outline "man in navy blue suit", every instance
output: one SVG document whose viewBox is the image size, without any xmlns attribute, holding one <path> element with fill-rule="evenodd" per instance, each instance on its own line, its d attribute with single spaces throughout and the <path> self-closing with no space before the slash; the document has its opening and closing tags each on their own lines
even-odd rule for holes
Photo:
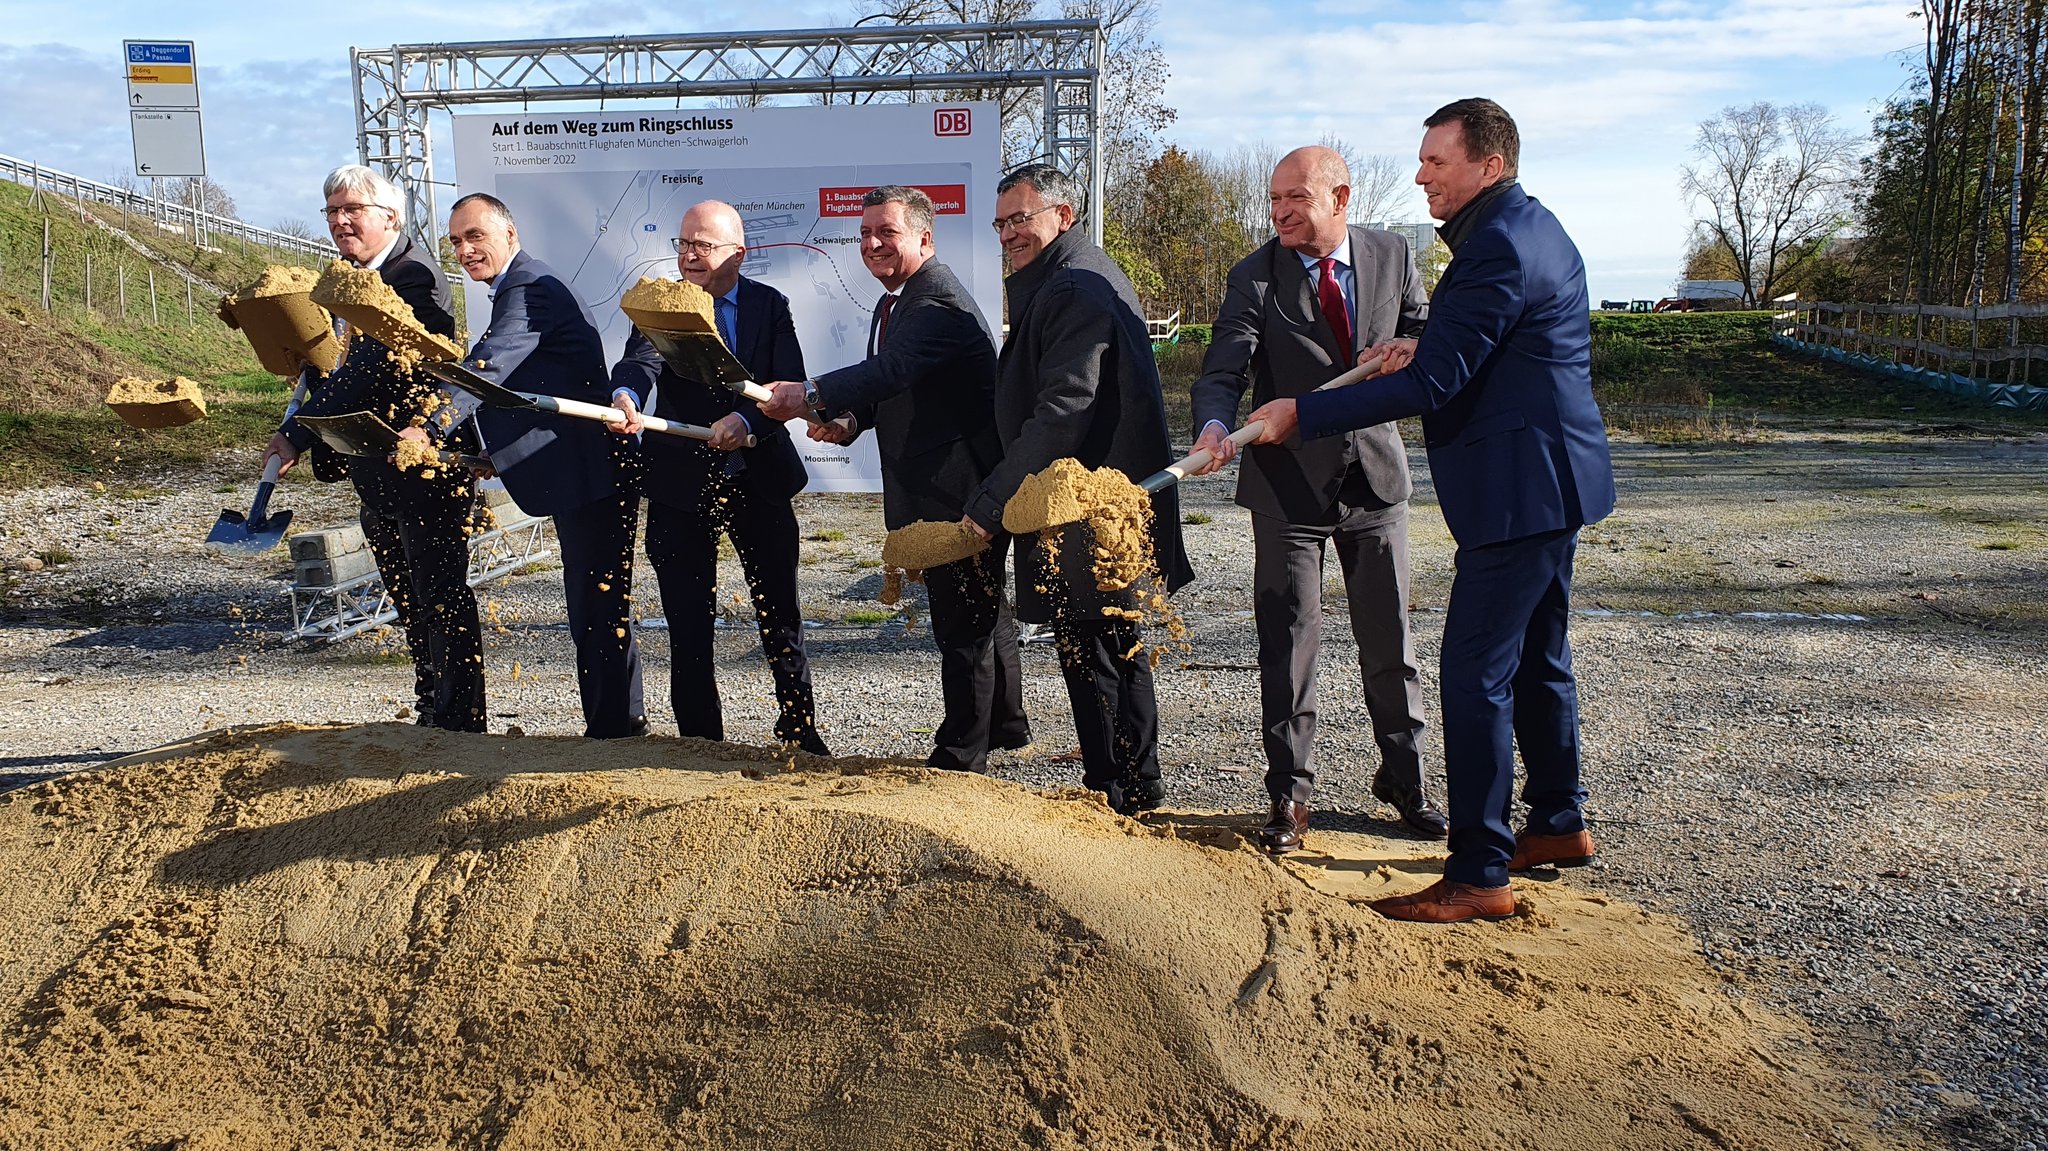
<svg viewBox="0 0 2048 1151">
<path fill-rule="evenodd" d="M 630 614 L 633 536 L 638 514 L 627 442 L 607 434 L 602 424 L 534 411 L 481 408 L 472 396 L 450 391 L 445 405 L 414 436 L 450 430 L 473 412 L 484 450 L 513 500 L 529 513 L 551 516 L 561 550 L 567 612 L 577 656 L 578 682 L 586 735 L 595 739 L 645 735 L 640 659 Z M 514 218 L 501 200 L 478 192 L 455 202 L 448 225 L 455 257 L 472 280 L 489 285 L 492 303 L 488 326 L 465 360 L 481 374 L 510 389 L 602 404 L 606 400 L 606 375 L 600 335 L 574 294 L 546 265 L 520 249 Z"/>
<path fill-rule="evenodd" d="M 1520 142 L 1513 119 L 1494 101 L 1475 98 L 1451 103 L 1427 118 L 1417 177 L 1453 259 L 1431 297 L 1428 327 L 1419 339 L 1384 341 L 1359 356 L 1385 355 L 1396 370 L 1355 387 L 1272 401 L 1247 418 L 1266 422 L 1262 444 L 1316 438 L 1420 414 L 1439 503 L 1459 550 L 1441 651 L 1441 681 L 1451 849 L 1441 880 L 1418 893 L 1376 901 L 1373 907 L 1391 918 L 1430 922 L 1507 917 L 1516 911 L 1508 872 L 1548 865 L 1573 866 L 1590 862 L 1596 849 L 1583 819 L 1578 709 L 1567 630 L 1572 569 L 1578 530 L 1612 511 L 1614 490 L 1606 433 L 1591 391 L 1589 311 L 1582 258 L 1554 216 L 1521 189 L 1516 179 Z M 1509 828 L 1514 751 L 1520 746 L 1530 818 L 1518 838 Z"/>
<path fill-rule="evenodd" d="M 628 416 L 615 430 L 627 435 L 641 431 L 641 413 L 712 427 L 714 437 L 706 443 L 649 435 L 642 447 L 649 510 L 645 546 L 657 579 L 670 636 L 672 705 L 680 734 L 723 741 L 722 706 L 712 663 L 720 532 L 731 538 L 752 596 L 761 642 L 775 683 L 779 712 L 776 738 L 817 756 L 830 754 L 816 726 L 813 686 L 804 637 L 798 586 L 799 528 L 791 500 L 808 484 L 808 474 L 784 424 L 764 416 L 754 402 L 715 382 L 686 379 L 667 366 L 646 336 L 634 331 L 612 373 L 612 403 Z M 714 297 L 716 322 L 728 347 L 756 381 L 803 379 L 806 374 L 789 302 L 778 290 L 739 274 L 747 252 L 742 220 L 728 203 L 707 199 L 685 211 L 675 243 L 681 275 Z"/>
</svg>

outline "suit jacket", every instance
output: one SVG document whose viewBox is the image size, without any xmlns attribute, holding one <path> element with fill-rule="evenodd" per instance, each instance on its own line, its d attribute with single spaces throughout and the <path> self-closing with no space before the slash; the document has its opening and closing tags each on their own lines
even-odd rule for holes
<svg viewBox="0 0 2048 1151">
<path fill-rule="evenodd" d="M 997 428 L 1006 449 L 1003 460 L 967 499 L 966 510 L 986 531 L 1001 531 L 1002 508 L 1025 477 L 1069 456 L 1090 468 L 1109 466 L 1139 481 L 1174 462 L 1156 361 L 1133 288 L 1120 268 L 1078 229 L 1069 229 L 1005 281 L 1011 330 L 1001 350 L 995 400 Z M 1170 591 L 1193 579 L 1183 546 L 1176 490 L 1170 487 L 1151 498 L 1155 513 L 1152 534 L 1159 573 Z M 1017 586 L 1020 610 L 1036 601 L 1036 588 L 1057 576 L 1041 570 L 1037 548 L 1028 546 L 1019 553 Z"/>
<path fill-rule="evenodd" d="M 1433 480 L 1448 527 L 1461 547 L 1477 547 L 1597 522 L 1614 508 L 1614 485 L 1605 428 L 1591 390 L 1589 309 L 1582 258 L 1556 218 L 1516 184 L 1501 191 L 1461 243 L 1432 297 L 1428 324 L 1409 368 L 1350 388 L 1300 397 L 1298 405 L 1303 440 L 1421 413 Z"/>
<path fill-rule="evenodd" d="M 945 264 L 929 260 L 903 284 L 877 352 L 861 362 L 820 376 L 815 383 L 827 413 L 854 411 L 863 429 L 874 427 L 883 471 L 885 525 L 892 530 L 918 520 L 959 520 L 967 498 L 1004 455 L 993 415 L 998 356 L 986 323 L 969 293 Z M 871 341 L 878 324 L 871 319 Z"/>
<path fill-rule="evenodd" d="M 315 465 L 325 464 L 328 450 L 310 430 L 297 426 L 296 415 L 324 416 L 370 410 L 398 429 L 406 426 L 424 410 L 423 400 L 437 388 L 428 376 L 403 373 L 392 360 L 387 347 L 360 330 L 351 331 L 345 357 L 332 374 L 310 389 L 305 403 L 279 428 L 301 453 L 313 449 Z M 449 285 L 442 271 L 409 235 L 401 235 L 378 271 L 382 279 L 411 307 L 417 320 L 431 333 L 453 337 L 455 329 Z M 323 471 L 320 478 L 340 478 Z M 353 461 L 358 468 L 375 466 Z"/>
<path fill-rule="evenodd" d="M 516 251 L 495 285 L 489 326 L 465 359 L 480 374 L 509 389 L 609 405 L 601 337 L 581 303 L 547 265 L 520 249 Z M 631 454 L 631 444 L 596 422 L 546 413 L 483 406 L 474 413 L 484 447 L 512 499 L 533 514 L 554 515 L 590 504 L 619 490 L 621 460 Z"/>
<path fill-rule="evenodd" d="M 650 391 L 658 385 L 654 416 L 707 426 L 735 410 L 749 423 L 758 445 L 738 450 L 745 464 L 743 473 L 754 492 L 777 498 L 791 498 L 808 484 L 808 476 L 785 425 L 762 416 L 756 404 L 721 384 L 683 379 L 667 366 L 650 342 L 636 330 L 628 339 L 622 359 L 612 370 L 611 385 L 631 389 L 643 411 Z M 735 355 L 757 382 L 805 379 L 806 372 L 787 298 L 772 287 L 742 276 L 739 281 Z M 723 467 L 726 455 L 697 441 L 650 433 L 642 437 L 643 492 L 648 499 L 693 511 L 714 467 Z"/>
<path fill-rule="evenodd" d="M 1280 245 L 1276 237 L 1233 266 L 1200 377 L 1192 387 L 1191 400 L 1195 435 L 1212 419 L 1234 429 L 1240 401 L 1249 387 L 1253 406 L 1315 390 L 1348 368 L 1323 316 L 1312 275 L 1295 252 Z M 1372 493 L 1389 506 L 1406 500 L 1413 490 L 1405 451 L 1396 424 L 1388 422 L 1296 445 L 1254 445 L 1243 451 L 1235 500 L 1250 511 L 1298 524 L 1334 523 L 1338 493 L 1351 460 L 1356 460 Z M 1427 298 L 1406 241 L 1390 231 L 1349 228 L 1354 286 L 1355 350 L 1387 338 L 1419 336 L 1428 312 Z"/>
</svg>

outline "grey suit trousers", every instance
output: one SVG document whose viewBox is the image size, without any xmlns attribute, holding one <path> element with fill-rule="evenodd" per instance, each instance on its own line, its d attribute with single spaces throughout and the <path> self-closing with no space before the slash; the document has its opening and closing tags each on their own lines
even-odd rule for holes
<svg viewBox="0 0 2048 1151">
<path fill-rule="evenodd" d="M 1381 758 L 1379 768 L 1397 785 L 1422 786 L 1421 741 L 1425 725 L 1419 676 L 1407 618 L 1409 583 L 1407 503 L 1364 508 L 1339 502 L 1335 525 L 1302 525 L 1253 513 L 1255 621 L 1259 643 L 1263 745 L 1267 760 L 1266 784 L 1271 799 L 1309 803 L 1316 779 L 1313 745 L 1317 727 L 1316 677 L 1321 643 L 1323 564 L 1328 542 L 1336 543 L 1367 706 Z"/>
</svg>

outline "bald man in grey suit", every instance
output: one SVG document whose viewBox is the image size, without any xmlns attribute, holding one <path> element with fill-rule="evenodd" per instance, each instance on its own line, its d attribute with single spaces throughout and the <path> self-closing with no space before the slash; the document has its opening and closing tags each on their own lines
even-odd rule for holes
<svg viewBox="0 0 2048 1151">
<path fill-rule="evenodd" d="M 1260 648 L 1262 724 L 1271 818 L 1259 834 L 1263 848 L 1278 855 L 1301 847 L 1316 777 L 1313 752 L 1324 552 L 1335 540 L 1365 693 L 1381 761 L 1371 787 L 1415 832 L 1441 839 L 1448 826 L 1425 789 L 1420 756 L 1424 719 L 1417 667 L 1408 626 L 1407 501 L 1412 488 L 1403 444 L 1393 422 L 1312 443 L 1257 446 L 1245 451 L 1235 499 L 1253 519 L 1255 616 Z M 1192 400 L 1197 447 L 1212 450 L 1218 468 L 1238 454 L 1227 438 L 1247 389 L 1254 405 L 1315 390 L 1348 368 L 1359 351 L 1390 337 L 1419 335 L 1427 314 L 1426 294 L 1406 242 L 1392 233 L 1346 226 L 1350 175 L 1341 157 L 1326 147 L 1290 151 L 1274 169 L 1270 192 L 1276 237 L 1234 266 Z"/>
</svg>

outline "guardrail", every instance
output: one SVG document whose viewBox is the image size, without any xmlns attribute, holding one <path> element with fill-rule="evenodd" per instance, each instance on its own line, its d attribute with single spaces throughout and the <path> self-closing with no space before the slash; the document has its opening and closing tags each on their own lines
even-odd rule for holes
<svg viewBox="0 0 2048 1151">
<path fill-rule="evenodd" d="M 82 219 L 86 202 L 108 204 L 190 233 L 195 245 L 203 245 L 208 236 L 229 236 L 249 242 L 312 255 L 336 256 L 334 245 L 323 239 L 311 239 L 271 230 L 122 187 L 93 180 L 0 153 L 0 177 L 40 190 L 71 197 L 77 204 Z"/>
<path fill-rule="evenodd" d="M 1938 305 L 1846 303 L 1796 301 L 1773 318 L 1772 338 L 1779 346 L 1960 395 L 1974 396 L 2001 406 L 2048 412 L 2048 389 L 2031 382 L 2032 361 L 2048 359 L 2048 345 L 2023 342 L 2020 324 L 2029 321 L 2038 333 L 2041 321 L 2048 318 L 2048 303 L 2013 303 L 1972 308 Z"/>
</svg>

